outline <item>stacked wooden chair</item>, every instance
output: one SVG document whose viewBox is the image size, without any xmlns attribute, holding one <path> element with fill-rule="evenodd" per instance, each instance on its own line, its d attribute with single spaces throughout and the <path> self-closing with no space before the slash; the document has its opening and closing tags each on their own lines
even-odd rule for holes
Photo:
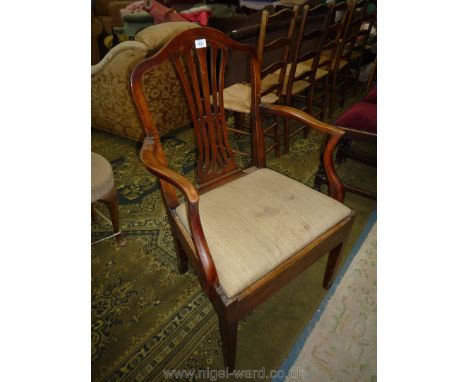
<svg viewBox="0 0 468 382">
<path fill-rule="evenodd" d="M 292 105 L 299 102 L 305 105 L 301 109 L 313 116 L 323 120 L 326 97 L 326 83 L 328 72 L 319 66 L 319 61 L 325 39 L 332 15 L 333 6 L 319 5 L 312 9 L 306 4 L 302 9 L 299 28 L 297 33 L 298 39 L 292 53 L 292 60 L 287 69 L 287 80 L 283 89 L 283 98 L 286 105 Z M 289 142 L 291 137 L 302 130 L 305 138 L 309 130 L 305 127 L 300 127 L 292 131 L 287 120 L 284 120 L 284 152 L 289 153 Z M 319 113 L 314 113 L 313 106 L 317 99 L 320 103 L 321 107 Z M 317 91 L 318 83 L 322 83 L 321 89 L 321 93 Z"/>
<path fill-rule="evenodd" d="M 374 28 L 376 28 L 377 22 L 377 9 L 375 5 L 371 8 L 372 1 L 369 1 L 366 14 L 363 17 L 361 27 L 357 35 L 356 42 L 350 58 L 351 63 L 350 64 L 354 71 L 355 71 L 353 85 L 355 90 L 357 90 L 357 83 L 359 80 L 362 66 L 367 55 L 368 56 L 372 56 L 371 49 L 372 51 L 372 45 L 370 45 L 371 34 Z"/>
<path fill-rule="evenodd" d="M 336 54 L 330 65 L 327 69 L 331 76 L 329 84 L 330 93 L 330 97 L 328 113 L 328 117 L 332 119 L 337 100 L 338 92 L 340 93 L 340 103 L 342 107 L 344 104 L 348 82 L 351 57 L 354 51 L 355 44 L 361 28 L 363 19 L 366 14 L 369 0 L 362 0 L 357 3 L 353 0 L 349 5 L 349 9 Z"/>
<path fill-rule="evenodd" d="M 287 106 L 262 103 L 261 67 L 254 48 L 234 41 L 213 28 L 195 28 L 181 33 L 154 55 L 139 63 L 134 69 L 131 76 L 132 93 L 147 135 L 140 153 L 144 166 L 159 179 L 175 243 L 180 271 L 185 272 L 191 263 L 204 290 L 218 315 L 225 366 L 232 370 L 235 366 L 238 321 L 323 256 L 328 256 L 323 286 L 329 289 L 335 276 L 340 257 L 355 218 L 355 213 L 343 204 L 343 187 L 334 169 L 333 152 L 343 135 L 343 130 L 319 121 L 303 111 Z M 195 132 L 197 154 L 196 185 L 169 167 L 148 103 L 143 84 L 146 73 L 168 61 L 173 63 L 188 102 Z M 265 150 L 262 123 L 263 114 L 291 119 L 326 134 L 329 138 L 324 154 L 324 164 L 331 190 L 330 197 L 265 167 Z M 252 141 L 252 168 L 244 171 L 237 166 L 228 136 L 225 111 L 224 88 L 227 58 L 232 50 L 246 54 L 250 69 L 249 106 L 246 112 L 250 114 Z M 178 197 L 177 190 L 181 192 L 183 198 Z"/>
<path fill-rule="evenodd" d="M 267 10 L 262 11 L 261 24 L 240 28 L 230 33 L 229 37 L 241 42 L 253 38 L 258 39 L 256 46 L 256 51 L 260 66 L 261 90 L 262 103 L 273 104 L 281 101 L 289 55 L 297 17 L 298 7 L 291 9 L 283 9 L 273 14 L 269 14 Z M 234 127 L 227 129 L 235 133 L 251 136 L 251 125 L 245 122 L 245 115 L 250 112 L 251 96 L 251 83 L 236 83 L 224 89 L 224 109 L 234 113 Z M 280 153 L 280 143 L 279 124 L 276 118 L 273 118 L 271 123 L 264 127 L 264 134 L 269 140 L 266 152 L 274 150 L 277 157 Z M 249 156 L 248 152 L 234 151 L 240 155 Z"/>
</svg>

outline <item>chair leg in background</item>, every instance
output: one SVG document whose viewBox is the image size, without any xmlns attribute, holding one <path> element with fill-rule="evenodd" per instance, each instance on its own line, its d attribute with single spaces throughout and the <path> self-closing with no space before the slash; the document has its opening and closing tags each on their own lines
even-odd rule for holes
<svg viewBox="0 0 468 382">
<path fill-rule="evenodd" d="M 284 129 L 283 127 L 284 139 L 284 153 L 287 154 L 289 153 L 289 121 L 286 117 L 282 120 L 284 121 L 283 123 Z"/>
<path fill-rule="evenodd" d="M 320 120 L 323 121 L 324 121 L 328 95 L 329 89 L 329 76 L 327 75 L 323 80 L 323 90 L 320 115 Z"/>
<path fill-rule="evenodd" d="M 120 231 L 119 222 L 119 213 L 117 196 L 117 192 L 115 187 L 115 185 L 108 194 L 101 198 L 102 202 L 104 202 L 109 210 L 114 231 L 116 233 Z M 123 238 L 121 234 L 116 235 L 116 239 L 119 245 L 119 246 L 123 246 L 128 242 Z"/>
<path fill-rule="evenodd" d="M 275 150 L 275 157 L 279 157 L 280 155 L 280 143 L 279 126 L 278 117 L 275 116 L 275 123 L 274 132 Z"/>
<path fill-rule="evenodd" d="M 98 221 L 98 217 L 93 204 L 91 204 L 91 214 L 92 222 L 95 223 Z"/>
<path fill-rule="evenodd" d="M 317 191 L 321 192 L 321 188 L 323 184 L 328 184 L 327 182 L 325 170 L 322 164 L 320 164 L 319 168 L 315 176 L 314 181 L 313 189 L 317 190 Z"/>
<path fill-rule="evenodd" d="M 336 100 L 336 87 L 337 77 L 337 73 L 333 73 L 332 85 L 331 87 L 330 96 L 329 109 L 328 114 L 328 118 L 333 118 L 334 109 Z"/>
<path fill-rule="evenodd" d="M 236 350 L 237 344 L 237 334 L 238 320 L 237 303 L 235 303 L 227 306 L 225 311 L 218 315 L 219 320 L 222 343 L 224 362 L 225 366 L 231 371 L 235 369 Z"/>
<path fill-rule="evenodd" d="M 335 279 L 340 258 L 341 258 L 343 250 L 343 243 L 341 243 L 331 250 L 328 257 L 325 274 L 323 281 L 323 286 L 325 289 L 329 289 L 333 283 L 334 279 Z"/>
<path fill-rule="evenodd" d="M 188 270 L 188 258 L 186 253 L 183 249 L 180 243 L 176 238 L 175 241 L 175 245 L 178 269 L 180 274 L 185 274 Z M 174 239 L 177 236 L 173 235 Z"/>
<path fill-rule="evenodd" d="M 336 152 L 336 156 L 335 161 L 336 164 L 340 164 L 344 162 L 347 158 L 346 153 L 345 155 L 344 149 L 348 148 L 351 146 L 351 142 L 349 139 L 343 138 L 345 139 L 342 139 L 338 146 L 338 148 Z"/>
<path fill-rule="evenodd" d="M 346 94 L 346 71 L 349 69 L 345 69 L 344 71 L 343 69 L 343 77 L 340 91 L 341 93 L 340 106 L 343 107 L 345 102 Z"/>
</svg>

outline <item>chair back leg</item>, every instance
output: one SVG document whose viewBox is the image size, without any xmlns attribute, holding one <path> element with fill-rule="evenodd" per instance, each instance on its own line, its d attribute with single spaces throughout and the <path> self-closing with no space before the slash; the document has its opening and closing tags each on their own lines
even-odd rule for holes
<svg viewBox="0 0 468 382">
<path fill-rule="evenodd" d="M 106 195 L 100 199 L 107 207 L 109 210 L 110 215 L 114 232 L 116 233 L 120 231 L 119 222 L 119 213 L 118 204 L 117 193 L 115 185 L 110 192 Z M 116 240 L 119 246 L 124 246 L 127 242 L 120 233 L 116 236 Z"/>
</svg>

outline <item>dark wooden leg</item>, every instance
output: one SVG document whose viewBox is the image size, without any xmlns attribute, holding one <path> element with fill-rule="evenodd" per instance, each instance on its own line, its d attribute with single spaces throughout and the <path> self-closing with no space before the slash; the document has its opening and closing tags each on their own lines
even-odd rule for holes
<svg viewBox="0 0 468 382">
<path fill-rule="evenodd" d="M 275 148 L 275 156 L 278 157 L 280 156 L 280 143 L 279 126 L 278 117 L 275 116 L 274 134 Z"/>
<path fill-rule="evenodd" d="M 320 120 L 323 121 L 324 121 L 328 95 L 329 85 L 329 76 L 327 75 L 323 80 L 323 88 L 322 101 L 320 115 Z"/>
<path fill-rule="evenodd" d="M 101 199 L 106 205 L 109 210 L 114 231 L 116 233 L 120 231 L 119 224 L 119 213 L 117 196 L 117 192 L 115 186 L 114 186 L 112 190 L 106 195 Z M 120 246 L 124 246 L 127 241 L 123 238 L 121 234 L 116 235 L 117 242 Z"/>
<path fill-rule="evenodd" d="M 287 154 L 289 153 L 289 122 L 288 118 L 284 118 L 284 131 L 283 129 L 284 135 L 284 153 Z"/>
<path fill-rule="evenodd" d="M 312 113 L 313 105 L 313 97 L 314 91 L 313 93 L 314 87 L 310 85 L 309 86 L 307 90 L 306 102 L 306 106 L 305 110 L 308 114 L 313 115 Z M 305 126 L 304 125 L 303 132 L 303 138 L 306 139 L 308 135 L 308 132 L 309 128 Z"/>
<path fill-rule="evenodd" d="M 345 161 L 347 157 L 345 152 L 346 148 L 349 148 L 351 144 L 351 142 L 349 139 L 343 138 L 339 144 L 336 154 L 335 162 L 336 164 L 340 164 L 344 162 Z"/>
<path fill-rule="evenodd" d="M 236 129 L 240 129 L 240 124 L 241 126 L 240 119 L 240 114 L 237 112 L 233 112 L 234 118 L 234 128 Z"/>
<path fill-rule="evenodd" d="M 92 222 L 95 223 L 98 221 L 98 217 L 97 215 L 93 204 L 91 204 L 91 214 Z"/>
<path fill-rule="evenodd" d="M 336 276 L 338 264 L 340 259 L 342 255 L 343 243 L 340 243 L 338 246 L 331 250 L 328 256 L 328 259 L 326 267 L 325 275 L 323 281 L 323 286 L 326 290 L 330 288 Z"/>
<path fill-rule="evenodd" d="M 343 77 L 341 84 L 341 95 L 340 106 L 343 107 L 344 105 L 346 94 L 346 81 L 347 77 L 346 75 L 348 68 L 344 69 L 342 73 Z"/>
<path fill-rule="evenodd" d="M 323 161 L 323 154 L 328 141 L 328 139 L 325 139 L 322 143 L 321 145 L 320 152 L 321 153 L 320 158 L 320 164 L 314 179 L 314 184 L 313 188 L 318 191 L 321 191 L 321 187 L 324 183 L 328 185 L 328 180 L 326 174 L 325 167 Z"/>
<path fill-rule="evenodd" d="M 334 109 L 336 100 L 336 90 L 337 74 L 335 71 L 333 74 L 332 84 L 330 94 L 330 98 L 329 107 L 328 116 L 330 119 L 333 118 Z"/>
<path fill-rule="evenodd" d="M 321 187 L 323 184 L 327 184 L 327 180 L 324 166 L 323 165 L 322 160 L 319 167 L 314 179 L 314 184 L 313 188 L 318 191 L 321 191 Z"/>
<path fill-rule="evenodd" d="M 180 274 L 185 274 L 188 270 L 188 258 L 186 253 L 183 249 L 181 245 L 178 240 L 177 240 L 175 235 L 173 235 L 174 239 L 177 258 L 177 263 L 178 269 Z"/>
<path fill-rule="evenodd" d="M 354 80 L 354 85 L 353 94 L 355 98 L 357 95 L 357 91 L 358 83 L 360 75 L 362 63 L 362 55 L 357 59 L 356 63 L 357 67 L 356 70 L 356 72 Z"/>
<path fill-rule="evenodd" d="M 235 369 L 236 350 L 237 344 L 237 335 L 238 317 L 237 304 L 235 303 L 227 306 L 225 311 L 218 314 L 222 342 L 224 362 L 225 366 L 231 371 Z"/>
<path fill-rule="evenodd" d="M 234 128 L 240 130 L 242 125 L 240 113 L 236 112 L 233 112 L 234 120 Z M 241 134 L 237 132 L 235 132 L 234 135 L 236 139 L 239 139 L 241 136 Z"/>
</svg>

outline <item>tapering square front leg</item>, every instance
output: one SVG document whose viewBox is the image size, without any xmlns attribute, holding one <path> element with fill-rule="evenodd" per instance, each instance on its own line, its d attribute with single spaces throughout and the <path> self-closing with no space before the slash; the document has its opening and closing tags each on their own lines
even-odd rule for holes
<svg viewBox="0 0 468 382">
<path fill-rule="evenodd" d="M 231 371 L 235 369 L 236 350 L 237 344 L 237 333 L 238 321 L 239 317 L 236 309 L 231 305 L 226 307 L 226 311 L 218 315 L 219 320 L 222 343 L 224 362 L 225 366 Z"/>
<path fill-rule="evenodd" d="M 339 245 L 332 249 L 329 253 L 323 283 L 323 288 L 328 289 L 331 287 L 336 276 L 338 265 L 342 255 L 343 251 L 343 243 L 340 243 Z"/>
</svg>

